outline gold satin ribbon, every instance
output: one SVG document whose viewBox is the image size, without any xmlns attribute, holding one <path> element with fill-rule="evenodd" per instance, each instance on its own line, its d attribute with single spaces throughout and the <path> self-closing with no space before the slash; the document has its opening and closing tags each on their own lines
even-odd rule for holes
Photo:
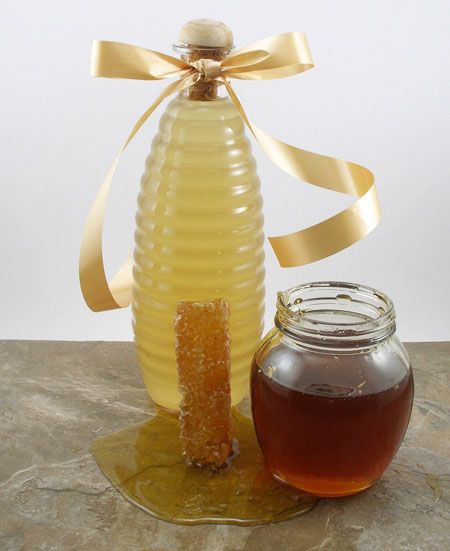
<svg viewBox="0 0 450 551">
<path fill-rule="evenodd" d="M 281 266 L 286 267 L 301 266 L 324 258 L 342 250 L 360 240 L 376 226 L 380 218 L 380 210 L 373 174 L 361 165 L 300 149 L 276 139 L 254 125 L 248 118 L 228 79 L 262 80 L 287 77 L 310 69 L 314 66 L 304 33 L 284 33 L 255 42 L 220 61 L 204 59 L 189 63 L 162 53 L 123 43 L 103 41 L 93 43 L 91 72 L 93 76 L 147 80 L 179 78 L 165 88 L 136 123 L 101 185 L 88 215 L 82 239 L 79 270 L 81 288 L 86 302 L 93 311 L 100 311 L 126 307 L 131 303 L 132 275 L 132 257 L 128 258 L 112 281 L 108 283 L 103 265 L 102 236 L 105 207 L 112 179 L 122 153 L 148 118 L 164 99 L 194 84 L 203 78 L 212 78 L 224 84 L 232 102 L 245 123 L 268 157 L 284 171 L 300 180 L 319 187 L 343 193 L 358 198 L 353 204 L 337 214 L 313 226 L 286 235 L 268 238 Z"/>
</svg>

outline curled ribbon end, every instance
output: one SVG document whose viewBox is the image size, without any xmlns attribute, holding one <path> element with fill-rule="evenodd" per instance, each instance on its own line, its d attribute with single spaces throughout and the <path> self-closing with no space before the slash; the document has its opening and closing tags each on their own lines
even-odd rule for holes
<svg viewBox="0 0 450 551">
<path fill-rule="evenodd" d="M 281 267 L 285 268 L 300 267 L 329 257 L 349 247 L 358 242 L 374 230 L 379 223 L 381 217 L 380 208 L 375 186 L 373 184 L 369 190 L 352 205 L 338 214 L 315 225 L 290 234 L 268 238 L 271 246 Z"/>
</svg>

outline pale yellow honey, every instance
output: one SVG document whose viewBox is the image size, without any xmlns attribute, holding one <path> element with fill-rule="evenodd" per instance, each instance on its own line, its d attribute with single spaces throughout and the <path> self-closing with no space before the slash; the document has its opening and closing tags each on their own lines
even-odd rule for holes
<svg viewBox="0 0 450 551">
<path fill-rule="evenodd" d="M 137 227 L 135 235 L 133 305 L 133 323 L 139 363 L 150 397 L 160 406 L 178 410 L 179 398 L 174 346 L 175 340 L 173 321 L 176 305 L 179 300 L 205 300 L 222 297 L 230 304 L 231 358 L 231 384 L 233 405 L 238 403 L 248 391 L 251 360 L 261 336 L 264 310 L 264 246 L 262 201 L 255 163 L 242 121 L 228 98 L 211 101 L 194 101 L 180 95 L 171 101 L 160 121 L 160 126 L 147 159 L 138 200 Z"/>
</svg>

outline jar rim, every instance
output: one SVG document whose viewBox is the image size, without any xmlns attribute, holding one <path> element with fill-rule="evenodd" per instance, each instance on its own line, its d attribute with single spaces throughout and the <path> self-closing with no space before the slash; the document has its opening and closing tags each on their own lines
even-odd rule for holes
<svg viewBox="0 0 450 551">
<path fill-rule="evenodd" d="M 324 345 L 330 344 L 357 343 L 362 344 L 366 341 L 370 343 L 383 340 L 395 332 L 395 315 L 394 304 L 388 295 L 374 288 L 360 284 L 337 281 L 321 281 L 305 283 L 277 293 L 277 311 L 275 322 L 279 328 L 303 340 L 316 341 Z"/>
<path fill-rule="evenodd" d="M 226 47 L 222 47 L 200 46 L 187 44 L 179 42 L 177 43 L 173 43 L 172 46 L 173 51 L 181 55 L 188 55 L 194 52 L 197 52 L 206 57 L 208 57 L 212 54 L 218 54 L 222 57 L 226 57 L 231 54 L 235 47 L 233 46 Z"/>
</svg>

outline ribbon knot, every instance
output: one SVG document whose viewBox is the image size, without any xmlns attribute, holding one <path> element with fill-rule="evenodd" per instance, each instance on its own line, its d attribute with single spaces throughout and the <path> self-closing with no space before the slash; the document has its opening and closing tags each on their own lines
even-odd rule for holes
<svg viewBox="0 0 450 551">
<path fill-rule="evenodd" d="M 109 310 L 128 306 L 131 302 L 132 272 L 133 263 L 130 256 L 111 282 L 107 280 L 103 264 L 102 241 L 103 221 L 107 198 L 114 173 L 122 153 L 148 118 L 164 99 L 191 86 L 203 78 L 215 79 L 224 85 L 235 108 L 267 156 L 280 168 L 297 179 L 315 186 L 357 197 L 356 201 L 339 213 L 310 227 L 282 236 L 268 238 L 281 266 L 288 267 L 305 265 L 336 253 L 360 240 L 378 224 L 380 216 L 379 204 L 373 174 L 361 165 L 301 149 L 278 140 L 259 128 L 249 120 L 240 101 L 228 79 L 260 80 L 282 78 L 306 71 L 314 67 L 305 34 L 293 32 L 274 36 L 253 43 L 221 61 L 201 59 L 190 64 L 166 54 L 123 43 L 96 40 L 93 45 L 91 72 L 93 76 L 147 80 L 157 80 L 179 77 L 164 89 L 141 117 L 137 121 L 101 185 L 87 218 L 81 246 L 79 270 L 81 288 L 86 302 L 93 311 Z"/>
<path fill-rule="evenodd" d="M 203 78 L 214 79 L 218 77 L 222 73 L 222 69 L 221 62 L 216 60 L 204 58 L 197 60 L 190 63 L 200 74 Z"/>
</svg>

